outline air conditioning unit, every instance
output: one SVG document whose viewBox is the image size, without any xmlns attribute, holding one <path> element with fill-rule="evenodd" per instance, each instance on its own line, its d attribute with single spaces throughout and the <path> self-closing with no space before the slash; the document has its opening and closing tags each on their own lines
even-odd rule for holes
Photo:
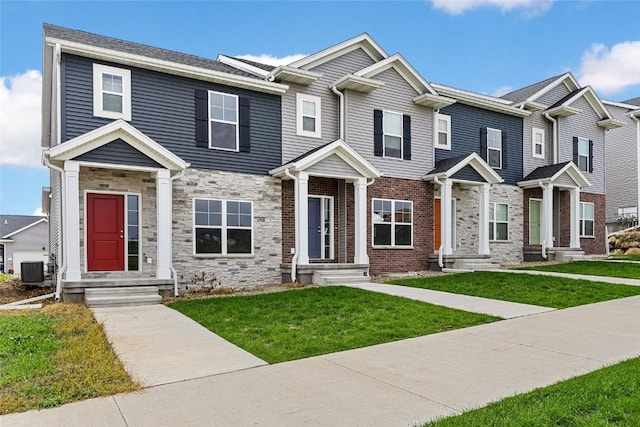
<svg viewBox="0 0 640 427">
<path fill-rule="evenodd" d="M 44 264 L 41 260 L 37 262 L 21 262 L 21 280 L 23 283 L 36 282 L 44 282 Z"/>
</svg>

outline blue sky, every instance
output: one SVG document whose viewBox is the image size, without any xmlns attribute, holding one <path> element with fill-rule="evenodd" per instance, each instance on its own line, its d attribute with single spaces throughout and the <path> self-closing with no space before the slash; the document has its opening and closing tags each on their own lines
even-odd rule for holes
<svg viewBox="0 0 640 427">
<path fill-rule="evenodd" d="M 570 70 L 583 85 L 591 84 L 602 98 L 618 101 L 640 96 L 640 1 L 461 0 L 350 2 L 152 2 L 95 2 L 11 1 L 1 0 L 0 8 L 0 214 L 31 214 L 41 207 L 40 188 L 48 184 L 48 171 L 39 164 L 40 89 L 42 46 L 42 22 L 49 23 L 211 58 L 220 53 L 231 55 L 267 55 L 274 60 L 296 54 L 310 54 L 367 31 L 388 54 L 399 52 L 429 81 L 483 93 L 498 95 Z"/>
</svg>

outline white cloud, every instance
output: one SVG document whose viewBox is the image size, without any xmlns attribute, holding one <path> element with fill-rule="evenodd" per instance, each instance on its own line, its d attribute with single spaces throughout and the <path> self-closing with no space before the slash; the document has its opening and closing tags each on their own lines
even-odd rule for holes
<svg viewBox="0 0 640 427">
<path fill-rule="evenodd" d="M 501 97 L 501 96 L 511 92 L 515 89 L 511 86 L 502 86 L 498 88 L 497 88 L 491 95 L 495 97 Z"/>
<path fill-rule="evenodd" d="M 42 77 L 39 71 L 29 70 L 22 74 L 4 77 L 0 77 L 0 164 L 35 166 L 40 166 L 41 150 L 40 144 L 41 126 L 41 93 Z"/>
<path fill-rule="evenodd" d="M 283 65 L 287 65 L 300 59 L 308 55 L 303 54 L 295 54 L 282 57 L 277 57 L 269 54 L 265 54 L 255 55 L 248 54 L 244 55 L 237 55 L 236 58 L 244 59 L 261 63 L 274 66 Z"/>
<path fill-rule="evenodd" d="M 504 13 L 510 12 L 517 9 L 522 10 L 522 15 L 528 18 L 537 16 L 542 14 L 551 8 L 554 0 L 430 0 L 434 8 L 443 10 L 447 13 L 454 15 L 459 15 L 470 10 L 482 7 L 497 7 Z"/>
<path fill-rule="evenodd" d="M 634 85 L 640 85 L 640 41 L 626 41 L 613 45 L 610 49 L 602 44 L 594 44 L 582 55 L 578 81 L 583 85 L 591 85 L 597 92 L 605 94 L 614 94 Z"/>
<path fill-rule="evenodd" d="M 46 216 L 46 215 L 43 211 L 41 207 L 39 207 L 35 209 L 32 214 L 34 216 Z"/>
</svg>

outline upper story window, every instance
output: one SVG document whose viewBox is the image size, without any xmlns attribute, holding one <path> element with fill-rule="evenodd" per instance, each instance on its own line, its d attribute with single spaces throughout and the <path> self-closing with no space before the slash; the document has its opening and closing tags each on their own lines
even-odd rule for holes
<svg viewBox="0 0 640 427">
<path fill-rule="evenodd" d="M 253 250 L 252 203 L 248 201 L 232 201 L 212 199 L 194 199 L 194 255 L 204 255 L 252 254 Z"/>
<path fill-rule="evenodd" d="M 297 135 L 317 138 L 321 138 L 321 98 L 319 97 L 299 93 L 296 95 L 297 107 Z"/>
<path fill-rule="evenodd" d="M 489 240 L 502 241 L 508 240 L 509 230 L 509 217 L 508 206 L 507 204 L 491 202 L 489 205 Z"/>
<path fill-rule="evenodd" d="M 532 157 L 544 159 L 545 155 L 544 150 L 545 132 L 544 129 L 537 128 L 533 127 L 532 130 Z"/>
<path fill-rule="evenodd" d="M 411 160 L 411 117 L 410 115 L 374 109 L 373 116 L 374 156 L 402 159 L 405 160 Z"/>
<path fill-rule="evenodd" d="M 402 158 L 403 136 L 403 118 L 402 114 L 387 111 L 383 111 L 383 137 L 384 157 Z"/>
<path fill-rule="evenodd" d="M 587 138 L 577 137 L 577 165 L 580 170 L 585 172 L 589 172 L 593 169 L 590 168 L 590 142 Z"/>
<path fill-rule="evenodd" d="M 413 203 L 410 201 L 378 199 L 372 199 L 373 216 L 372 220 L 373 226 L 373 247 L 412 247 L 413 209 Z"/>
<path fill-rule="evenodd" d="M 580 202 L 579 214 L 580 230 L 580 237 L 594 237 L 594 203 L 584 202 Z"/>
<path fill-rule="evenodd" d="M 238 151 L 238 97 L 234 95 L 217 92 L 209 91 L 209 118 L 210 122 L 209 131 L 209 148 L 212 148 L 231 151 Z"/>
<path fill-rule="evenodd" d="M 437 128 L 435 147 L 440 149 L 444 149 L 451 150 L 451 116 L 442 114 L 437 114 L 436 119 L 436 130 Z"/>
<path fill-rule="evenodd" d="M 487 163 L 493 168 L 498 169 L 502 169 L 502 131 L 497 129 L 487 128 Z"/>
<path fill-rule="evenodd" d="M 115 119 L 131 120 L 131 71 L 127 69 L 123 69 L 99 64 L 93 64 L 93 104 L 94 116 Z"/>
</svg>

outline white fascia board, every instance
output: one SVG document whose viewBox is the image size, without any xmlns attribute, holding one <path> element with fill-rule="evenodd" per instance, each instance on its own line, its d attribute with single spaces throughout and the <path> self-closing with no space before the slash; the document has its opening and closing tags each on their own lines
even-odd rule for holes
<svg viewBox="0 0 640 427">
<path fill-rule="evenodd" d="M 355 73 L 354 75 L 367 78 L 371 78 L 378 74 L 387 70 L 392 67 L 420 94 L 427 92 L 437 96 L 437 93 L 434 89 L 400 54 L 396 53 L 390 57 L 378 62 Z"/>
<path fill-rule="evenodd" d="M 434 84 L 434 88 L 441 94 L 455 99 L 460 103 L 473 106 L 480 108 L 507 114 L 518 117 L 527 117 L 533 113 L 530 111 L 514 107 L 510 105 L 506 105 L 509 101 L 502 100 L 498 101 L 489 97 L 455 89 L 440 85 Z"/>
<path fill-rule="evenodd" d="M 576 184 L 578 186 L 581 188 L 591 187 L 591 184 L 582 173 L 579 169 L 573 162 L 570 162 L 553 175 L 548 181 L 552 183 L 558 179 L 562 174 L 567 173 Z"/>
<path fill-rule="evenodd" d="M 578 114 L 583 112 L 583 110 L 565 105 L 561 105 L 548 110 L 545 112 L 551 116 L 567 117 L 573 115 Z"/>
<path fill-rule="evenodd" d="M 546 86 L 542 89 L 525 100 L 530 102 L 534 101 L 560 84 L 564 83 L 567 88 L 572 91 L 576 90 L 581 87 L 577 81 L 570 72 L 568 72 L 558 77 L 554 82 L 553 82 Z"/>
<path fill-rule="evenodd" d="M 264 78 L 268 76 L 270 72 L 236 59 L 225 55 L 219 54 L 217 60 L 220 62 L 238 69 L 255 75 Z"/>
<path fill-rule="evenodd" d="M 159 71 L 170 74 L 182 76 L 256 91 L 266 93 L 279 95 L 283 94 L 288 90 L 288 86 L 280 83 L 275 83 L 226 73 L 148 57 L 121 52 L 53 38 L 47 38 L 46 43 L 50 44 L 61 43 L 63 52 L 106 61 Z"/>
<path fill-rule="evenodd" d="M 355 74 L 348 74 L 337 81 L 333 84 L 338 90 L 349 89 L 361 92 L 369 93 L 374 90 L 384 86 L 386 84 L 381 81 L 369 78 L 353 75 Z"/>
<path fill-rule="evenodd" d="M 604 119 L 597 122 L 598 126 L 603 128 L 607 130 L 610 130 L 618 128 L 625 126 L 625 123 L 619 120 L 615 119 Z"/>
<path fill-rule="evenodd" d="M 478 93 L 466 90 L 460 89 L 437 83 L 431 83 L 432 87 L 436 90 L 445 92 L 458 94 L 476 98 L 500 104 L 504 104 L 506 106 L 512 106 L 513 102 L 508 100 L 497 97 L 492 96 Z"/>
<path fill-rule="evenodd" d="M 534 111 L 539 111 L 543 110 L 548 107 L 548 106 L 541 103 L 529 101 L 524 101 L 513 105 L 513 107 L 517 108 L 521 108 L 521 107 L 529 111 L 536 112 Z"/>
<path fill-rule="evenodd" d="M 450 178 L 463 168 L 468 165 L 478 172 L 488 183 L 495 184 L 504 182 L 504 179 L 480 157 L 478 153 L 474 152 L 465 158 L 446 171 L 433 174 L 428 174 L 422 177 L 425 180 L 430 180 L 434 177 L 443 178 Z"/>
<path fill-rule="evenodd" d="M 288 65 L 295 68 L 300 68 L 308 70 L 359 48 L 361 48 L 376 62 L 388 57 L 387 53 L 366 33 L 342 42 L 311 55 L 305 57 Z"/>
<path fill-rule="evenodd" d="M 415 104 L 435 109 L 439 109 L 453 104 L 457 102 L 455 99 L 439 95 L 434 95 L 430 93 L 426 93 L 417 96 L 412 100 Z"/>
<path fill-rule="evenodd" d="M 26 230 L 35 226 L 43 222 L 48 223 L 48 219 L 44 217 L 36 221 L 11 233 L 4 236 L 4 239 L 7 239 Z"/>
<path fill-rule="evenodd" d="M 265 77 L 268 79 L 279 79 L 301 84 L 308 85 L 316 81 L 322 77 L 322 74 L 288 66 L 278 66 Z"/>
</svg>

